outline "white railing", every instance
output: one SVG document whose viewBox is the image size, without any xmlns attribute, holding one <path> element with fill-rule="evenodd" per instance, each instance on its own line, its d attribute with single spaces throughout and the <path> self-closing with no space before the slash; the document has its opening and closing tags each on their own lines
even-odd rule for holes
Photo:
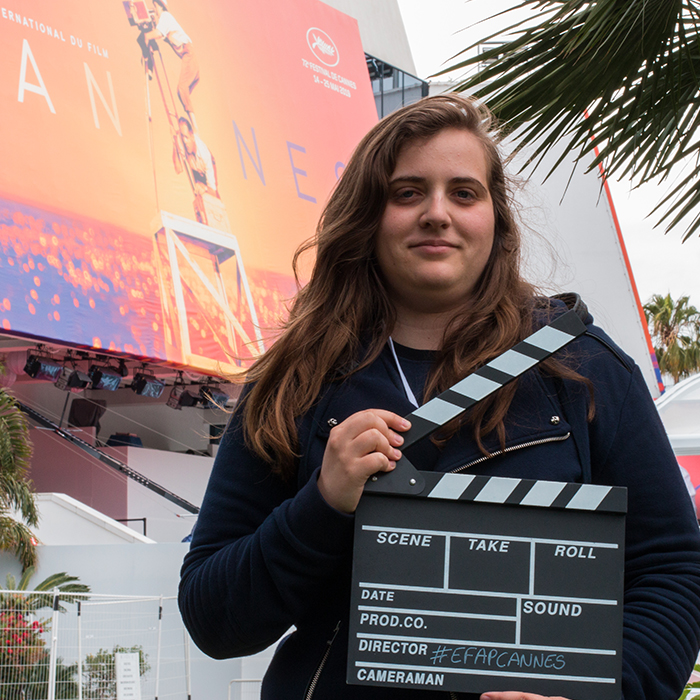
<svg viewBox="0 0 700 700">
<path fill-rule="evenodd" d="M 229 682 L 228 691 L 228 700 L 256 700 L 260 698 L 260 694 L 262 681 L 259 679 L 234 679 Z"/>
<path fill-rule="evenodd" d="M 184 629 L 174 597 L 146 597 L 81 594 L 42 593 L 0 590 L 0 700 L 110 700 L 116 697 L 119 684 L 121 697 L 129 688 L 142 698 L 188 700 L 191 696 L 189 664 L 190 640 Z M 117 671 L 116 658 L 129 653 L 134 673 L 130 680 Z M 138 664 L 138 679 L 134 672 Z"/>
</svg>

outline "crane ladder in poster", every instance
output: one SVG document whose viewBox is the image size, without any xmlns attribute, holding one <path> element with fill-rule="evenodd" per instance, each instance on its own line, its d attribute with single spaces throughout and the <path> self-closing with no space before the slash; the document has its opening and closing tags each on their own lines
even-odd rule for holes
<svg viewBox="0 0 700 700">
<path fill-rule="evenodd" d="M 393 471 L 376 475 L 368 482 L 356 513 L 347 674 L 347 683 L 386 687 L 478 693 L 506 689 L 577 698 L 590 697 L 613 700 L 620 697 L 625 513 L 628 499 L 625 488 L 418 470 L 403 456 Z M 408 415 L 412 427 L 405 435 L 404 450 L 583 334 L 586 328 L 574 311 L 569 311 Z"/>
<path fill-rule="evenodd" d="M 155 233 L 156 257 L 158 265 L 164 316 L 174 328 L 179 328 L 179 342 L 184 362 L 188 364 L 206 364 L 207 358 L 195 353 L 192 346 L 185 295 L 186 283 L 183 279 L 180 260 L 193 273 L 209 294 L 215 308 L 226 318 L 229 346 L 236 355 L 240 351 L 236 339 L 240 338 L 245 347 L 252 349 L 254 342 L 259 353 L 264 352 L 264 344 L 249 283 L 243 264 L 239 245 L 235 236 L 214 229 L 206 225 L 162 210 L 160 216 L 163 226 Z M 236 314 L 232 308 L 226 290 L 225 279 L 220 265 L 231 258 L 235 261 L 238 307 Z M 187 240 L 199 245 L 212 256 L 214 275 L 212 280 L 201 267 L 198 260 L 190 254 L 185 244 Z M 166 278 L 161 267 L 159 250 L 162 239 L 165 243 L 175 304 L 173 309 L 168 302 L 169 296 L 164 284 Z M 245 301 L 247 314 L 251 319 L 255 340 L 251 338 L 241 323 L 243 299 Z"/>
</svg>

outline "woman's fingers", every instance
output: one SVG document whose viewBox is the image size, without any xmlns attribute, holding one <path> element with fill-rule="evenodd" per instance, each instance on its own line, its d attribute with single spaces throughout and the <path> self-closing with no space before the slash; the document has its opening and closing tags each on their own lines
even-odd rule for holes
<svg viewBox="0 0 700 700">
<path fill-rule="evenodd" d="M 403 438 L 399 433 L 410 428 L 410 423 L 400 416 L 389 411 L 379 409 L 362 411 L 354 414 L 332 429 L 324 455 L 318 487 L 326 501 L 336 509 L 349 513 L 354 512 L 367 479 L 378 471 L 388 471 L 394 468 L 402 453 L 396 448 L 403 444 Z"/>
<path fill-rule="evenodd" d="M 396 462 L 402 455 L 397 449 L 403 442 L 403 437 L 395 430 L 406 430 L 410 424 L 401 417 L 388 411 L 375 410 L 377 411 L 364 411 L 354 414 L 333 429 L 330 433 L 327 450 L 336 455 L 340 462 L 348 468 L 356 469 L 353 460 L 375 453 L 384 455 L 388 461 Z M 372 460 L 365 460 L 364 465 L 374 464 Z"/>
<path fill-rule="evenodd" d="M 397 414 L 380 409 L 363 411 L 353 414 L 331 431 L 331 435 L 345 435 L 351 438 L 357 437 L 367 430 L 376 429 L 386 436 L 395 447 L 403 443 L 403 438 L 399 433 L 408 429 L 411 425 L 407 420 Z"/>
<path fill-rule="evenodd" d="M 392 437 L 375 428 L 371 428 L 359 434 L 354 440 L 352 444 L 348 445 L 349 450 L 356 451 L 360 456 L 361 454 L 370 455 L 376 452 L 384 455 L 390 460 L 397 461 L 401 456 L 401 452 L 392 445 Z"/>
</svg>

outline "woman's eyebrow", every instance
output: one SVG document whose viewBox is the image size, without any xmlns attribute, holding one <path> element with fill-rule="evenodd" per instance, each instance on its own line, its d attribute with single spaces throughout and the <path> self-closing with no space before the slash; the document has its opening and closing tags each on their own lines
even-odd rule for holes
<svg viewBox="0 0 700 700">
<path fill-rule="evenodd" d="M 468 176 L 457 176 L 448 181 L 450 185 L 462 184 L 471 186 L 481 190 L 485 193 L 488 189 L 479 179 Z M 412 183 L 421 184 L 427 181 L 428 178 L 415 175 L 400 175 L 390 180 L 389 185 L 393 185 L 405 183 Z"/>
<path fill-rule="evenodd" d="M 410 182 L 420 183 L 425 182 L 427 178 L 419 176 L 411 175 L 399 176 L 391 179 L 389 183 L 391 185 L 398 183 Z"/>
<path fill-rule="evenodd" d="M 463 184 L 472 186 L 478 189 L 483 190 L 483 192 L 487 192 L 488 190 L 487 186 L 478 179 L 473 177 L 467 176 L 462 177 L 457 177 L 453 178 L 448 182 L 451 184 Z"/>
</svg>

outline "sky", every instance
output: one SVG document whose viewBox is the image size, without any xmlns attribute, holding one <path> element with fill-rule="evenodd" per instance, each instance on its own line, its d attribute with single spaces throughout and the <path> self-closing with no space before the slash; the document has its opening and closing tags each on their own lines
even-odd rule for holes
<svg viewBox="0 0 700 700">
<path fill-rule="evenodd" d="M 674 299 L 682 295 L 689 295 L 691 303 L 700 309 L 700 236 L 696 236 L 681 244 L 682 227 L 677 228 L 665 235 L 663 227 L 654 228 L 657 218 L 647 216 L 667 189 L 667 185 L 648 184 L 633 190 L 629 182 L 610 181 L 610 188 L 640 297 L 643 303 L 654 294 L 665 294 L 670 292 Z M 516 16 L 485 22 L 488 17 L 515 4 L 512 0 L 430 0 L 398 0 L 415 63 L 418 76 L 424 79 L 450 64 L 452 57 L 467 46 L 512 23 Z"/>
</svg>

